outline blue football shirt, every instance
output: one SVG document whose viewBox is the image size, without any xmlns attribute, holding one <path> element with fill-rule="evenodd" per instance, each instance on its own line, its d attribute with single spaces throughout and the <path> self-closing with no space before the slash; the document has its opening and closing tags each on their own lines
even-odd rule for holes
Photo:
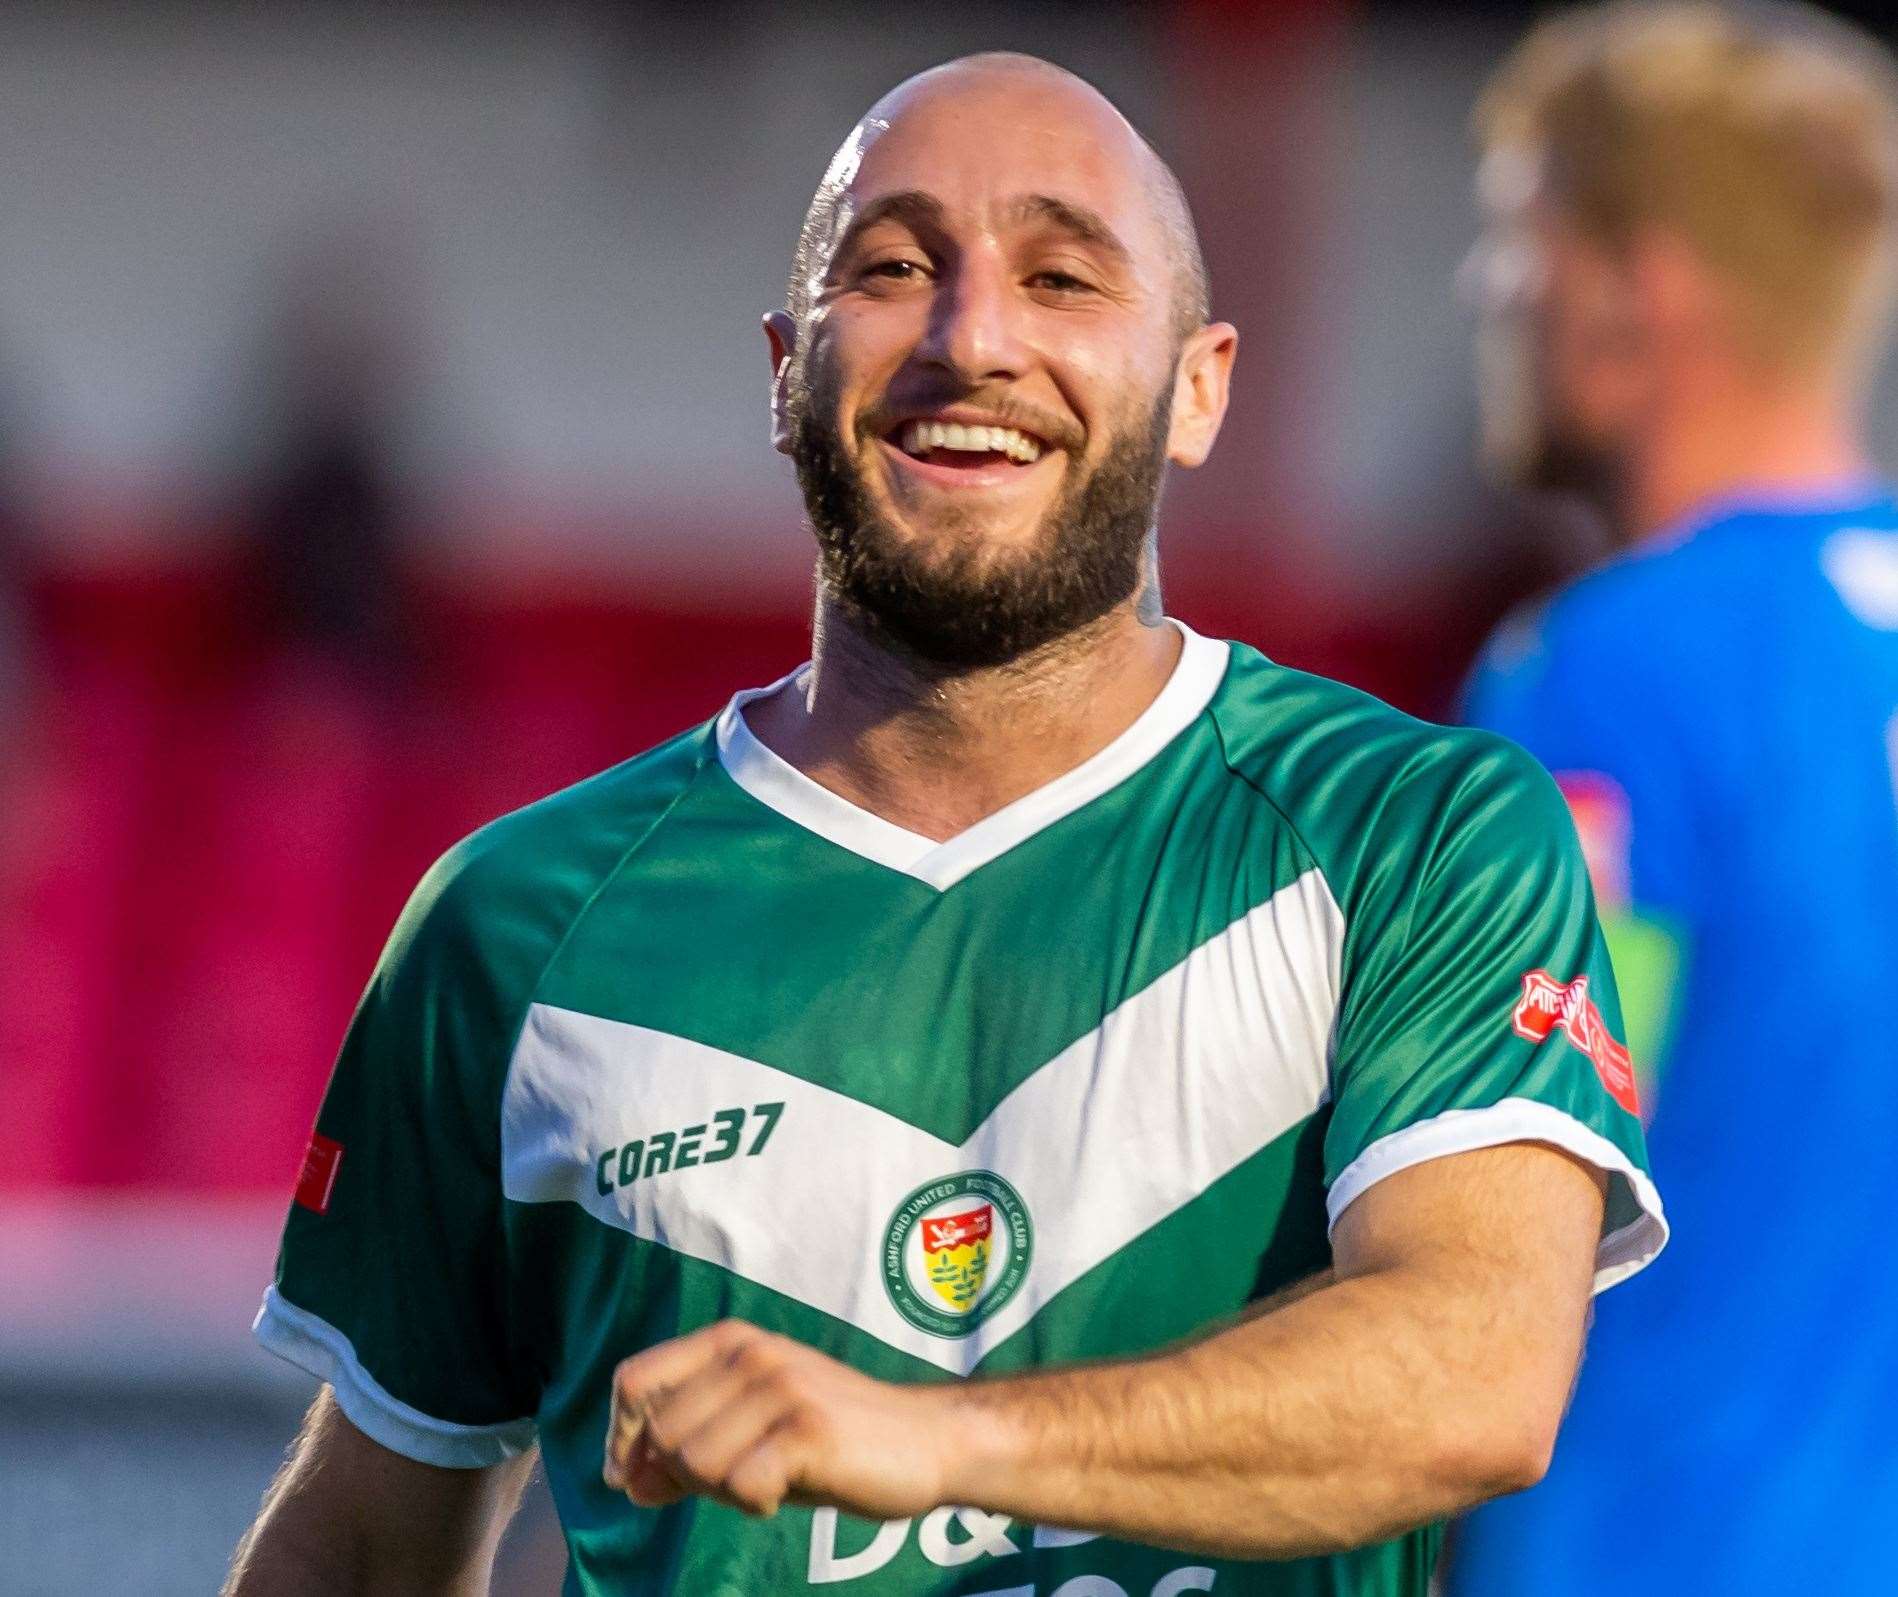
<svg viewBox="0 0 1898 1597">
<path fill-rule="evenodd" d="M 1460 1597 L 1766 1597 L 1898 1594 L 1898 821 L 1898 503 L 1873 490 L 1840 492 L 1834 503 L 1731 502 L 1581 580 L 1497 634 L 1470 688 L 1467 717 L 1527 746 L 1568 791 L 1606 920 L 1623 925 L 1631 1032 L 1637 1001 L 1648 1006 L 1646 1107 L 1654 1169 L 1666 1180 L 1675 1241 L 1662 1264 L 1601 1303 L 1571 1414 L 1544 1484 L 1479 1511 L 1464 1527 L 1451 1589 Z"/>
</svg>

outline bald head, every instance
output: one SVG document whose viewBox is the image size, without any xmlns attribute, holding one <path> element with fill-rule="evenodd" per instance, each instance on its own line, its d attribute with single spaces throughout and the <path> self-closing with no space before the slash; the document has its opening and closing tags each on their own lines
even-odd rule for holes
<svg viewBox="0 0 1898 1597">
<path fill-rule="evenodd" d="M 957 128 L 977 128 L 1002 122 L 1021 130 L 1030 143 L 1043 130 L 1090 138 L 1100 149 L 1099 180 L 1131 184 L 1165 257 L 1171 288 L 1167 311 L 1180 338 L 1202 326 L 1210 316 L 1209 278 L 1186 197 L 1172 170 L 1109 100 L 1079 76 L 1035 56 L 992 51 L 960 58 L 913 76 L 886 94 L 861 118 L 832 159 L 806 213 L 796 244 L 786 306 L 801 326 L 816 299 L 840 237 L 849 225 L 853 185 L 876 144 L 895 133 L 910 133 L 940 143 L 945 162 L 965 158 L 970 142 L 956 138 Z"/>
<path fill-rule="evenodd" d="M 1169 466 L 1195 467 L 1208 456 L 1226 411 L 1237 329 L 1207 320 L 1204 270 L 1185 202 L 1171 173 L 1120 113 L 1082 80 L 1032 57 L 983 55 L 952 62 L 903 83 L 864 115 L 830 163 L 802 229 L 786 307 L 763 318 L 772 369 L 773 445 L 793 459 L 819 553 L 820 601 L 867 636 L 935 669 L 963 671 L 1007 664 L 1132 606 L 1151 557 L 1161 485 Z"/>
</svg>

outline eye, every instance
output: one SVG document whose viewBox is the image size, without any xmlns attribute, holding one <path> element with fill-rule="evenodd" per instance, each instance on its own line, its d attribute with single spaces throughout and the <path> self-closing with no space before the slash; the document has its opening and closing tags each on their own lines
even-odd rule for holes
<svg viewBox="0 0 1898 1597">
<path fill-rule="evenodd" d="M 1033 274 L 1028 280 L 1030 286 L 1063 295 L 1069 295 L 1093 292 L 1091 284 L 1072 274 L 1056 269 L 1046 269 Z"/>
<path fill-rule="evenodd" d="M 872 263 L 865 268 L 862 275 L 866 278 L 895 283 L 902 283 L 918 280 L 924 275 L 926 268 L 921 263 L 909 258 L 892 258 Z"/>
</svg>

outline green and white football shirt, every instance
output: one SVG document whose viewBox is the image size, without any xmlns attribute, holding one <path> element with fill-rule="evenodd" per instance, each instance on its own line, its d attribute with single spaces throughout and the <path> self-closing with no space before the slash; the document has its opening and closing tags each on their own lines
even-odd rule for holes
<svg viewBox="0 0 1898 1597">
<path fill-rule="evenodd" d="M 1578 848 L 1557 789 L 1513 744 L 1412 721 L 1365 695 L 1189 633 L 1176 674 L 1132 728 L 1077 769 L 942 844 L 899 829 L 814 784 L 749 734 L 742 694 L 714 723 L 483 829 L 431 870 L 397 927 L 344 1043 L 257 1331 L 265 1344 L 331 1383 L 353 1423 L 392 1450 L 442 1466 L 484 1466 L 539 1442 L 572 1552 L 568 1593 L 745 1597 L 837 1589 L 839 1596 L 1140 1597 L 1424 1593 L 1439 1540 L 1434 1529 L 1344 1556 L 1276 1564 L 1207 1560 L 953 1508 L 882 1526 L 795 1508 L 761 1523 L 709 1502 L 643 1512 L 600 1482 L 611 1371 L 625 1354 L 725 1316 L 742 1316 L 893 1381 L 935 1380 L 1154 1350 L 1328 1264 L 1328 1225 L 1367 1187 L 1410 1164 L 1529 1138 L 1562 1146 L 1611 1175 L 1598 1285 L 1639 1270 L 1666 1238 L 1616 1034 L 1621 1023 Z"/>
</svg>

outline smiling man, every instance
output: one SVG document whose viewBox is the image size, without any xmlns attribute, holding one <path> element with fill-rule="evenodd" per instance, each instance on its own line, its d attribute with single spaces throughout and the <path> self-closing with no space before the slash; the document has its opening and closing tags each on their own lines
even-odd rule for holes
<svg viewBox="0 0 1898 1597">
<path fill-rule="evenodd" d="M 1511 744 L 1414 722 L 1363 696 L 1193 633 L 1159 613 L 1153 520 L 1164 470 L 1203 461 L 1222 421 L 1236 334 L 1207 318 L 1205 277 L 1182 195 L 1152 151 L 1098 93 L 1040 61 L 985 55 L 923 74 L 873 108 L 833 160 L 801 233 L 786 310 L 768 317 L 776 445 L 794 458 L 820 557 L 813 662 L 670 743 L 477 833 L 424 880 L 363 999 L 325 1102 L 258 1334 L 329 1384 L 236 1562 L 233 1593 L 477 1592 L 530 1449 L 543 1456 L 571 1549 L 570 1594 L 848 1593 L 1074 1597 L 1425 1592 L 1443 1516 L 1542 1474 L 1574 1374 L 1591 1292 L 1642 1267 L 1665 1239 L 1583 863 L 1555 787 Z"/>
</svg>

